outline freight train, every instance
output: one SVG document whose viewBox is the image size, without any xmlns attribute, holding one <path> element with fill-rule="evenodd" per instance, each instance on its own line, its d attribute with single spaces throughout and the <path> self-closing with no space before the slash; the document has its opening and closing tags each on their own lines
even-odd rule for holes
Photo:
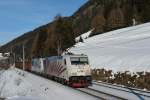
<svg viewBox="0 0 150 100">
<path fill-rule="evenodd" d="M 75 54 L 69 55 L 70 54 L 66 55 L 60 56 L 55 56 L 43 58 L 37 58 L 31 59 L 33 60 L 29 62 L 25 62 L 25 70 L 27 70 L 33 73 L 35 73 L 42 76 L 47 77 L 51 79 L 66 85 L 68 85 L 72 87 L 78 88 L 83 87 L 87 87 L 92 85 L 91 69 L 89 63 L 88 56 L 83 54 L 73 55 Z M 16 65 L 17 67 L 22 69 L 22 62 L 16 62 Z"/>
<path fill-rule="evenodd" d="M 62 56 L 56 56 L 44 58 L 36 58 L 32 60 L 32 66 L 31 71 L 48 77 L 63 84 L 65 84 L 74 87 L 87 87 L 91 85 L 92 85 L 91 69 L 89 63 L 87 55 L 64 55 Z"/>
</svg>

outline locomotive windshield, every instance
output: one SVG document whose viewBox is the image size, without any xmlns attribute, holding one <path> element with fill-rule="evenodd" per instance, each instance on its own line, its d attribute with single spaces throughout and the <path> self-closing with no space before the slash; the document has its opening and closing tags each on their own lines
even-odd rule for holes
<svg viewBox="0 0 150 100">
<path fill-rule="evenodd" d="M 71 59 L 71 64 L 74 65 L 87 64 L 88 64 L 88 58 L 86 57 L 73 57 L 69 58 Z"/>
</svg>

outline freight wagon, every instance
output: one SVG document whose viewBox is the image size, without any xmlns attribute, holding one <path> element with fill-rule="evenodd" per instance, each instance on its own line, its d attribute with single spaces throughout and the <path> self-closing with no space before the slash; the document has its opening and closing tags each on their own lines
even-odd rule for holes
<svg viewBox="0 0 150 100">
<path fill-rule="evenodd" d="M 25 70 L 27 71 L 31 71 L 31 67 L 32 67 L 31 61 L 25 61 Z M 23 62 L 21 61 L 16 61 L 15 63 L 15 67 L 21 69 L 23 69 Z"/>
<path fill-rule="evenodd" d="M 10 67 L 10 61 L 8 57 L 0 57 L 0 68 L 2 68 L 6 69 Z"/>
</svg>

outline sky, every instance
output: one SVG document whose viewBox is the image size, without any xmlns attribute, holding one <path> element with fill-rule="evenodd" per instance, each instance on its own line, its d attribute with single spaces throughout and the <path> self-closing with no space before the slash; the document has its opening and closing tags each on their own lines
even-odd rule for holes
<svg viewBox="0 0 150 100">
<path fill-rule="evenodd" d="M 0 45 L 3 45 L 17 37 L 40 26 L 48 23 L 52 21 L 57 14 L 61 14 L 63 16 L 70 16 L 80 7 L 89 0 L 0 0 Z"/>
</svg>

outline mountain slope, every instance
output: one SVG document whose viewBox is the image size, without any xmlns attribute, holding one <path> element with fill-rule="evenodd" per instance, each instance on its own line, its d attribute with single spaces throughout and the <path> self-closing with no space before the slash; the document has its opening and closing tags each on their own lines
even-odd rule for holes
<svg viewBox="0 0 150 100">
<path fill-rule="evenodd" d="M 109 70 L 113 70 L 114 72 L 121 71 L 142 72 L 140 71 L 150 72 L 150 67 L 149 69 L 150 63 L 150 53 L 149 55 L 150 49 L 149 45 L 150 39 L 150 23 L 140 25 L 126 28 L 125 28 L 109 32 L 101 35 L 97 35 L 88 39 L 84 40 L 84 43 L 77 43 L 74 48 L 73 46 L 70 50 L 71 52 L 76 53 L 83 53 L 88 55 L 89 56 L 89 60 L 93 68 L 103 68 Z"/>
</svg>

